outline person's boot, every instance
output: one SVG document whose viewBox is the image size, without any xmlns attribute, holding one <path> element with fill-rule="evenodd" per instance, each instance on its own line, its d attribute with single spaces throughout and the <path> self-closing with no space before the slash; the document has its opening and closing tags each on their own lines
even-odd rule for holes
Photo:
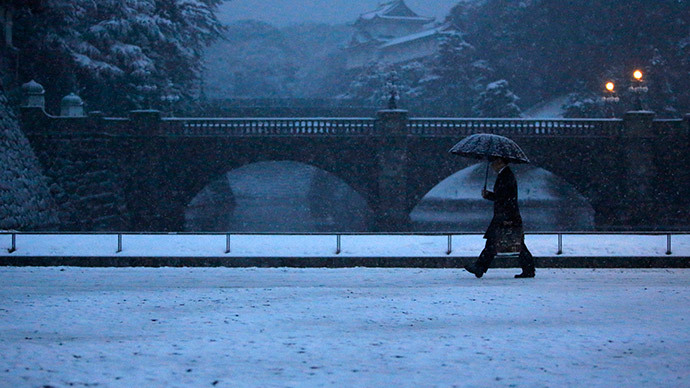
<svg viewBox="0 0 690 388">
<path fill-rule="evenodd" d="M 519 257 L 519 264 L 522 270 L 521 273 L 514 276 L 516 278 L 531 278 L 535 277 L 535 266 L 533 257 L 527 248 L 523 242 L 523 245 Z"/>
<path fill-rule="evenodd" d="M 535 271 L 533 270 L 531 271 L 527 270 L 523 270 L 522 273 L 518 274 L 515 275 L 514 278 L 534 278 L 535 276 Z"/>
<path fill-rule="evenodd" d="M 485 272 L 480 269 L 480 267 L 479 269 L 475 263 L 472 263 L 465 266 L 464 269 L 473 274 L 478 278 L 481 278 Z"/>
</svg>

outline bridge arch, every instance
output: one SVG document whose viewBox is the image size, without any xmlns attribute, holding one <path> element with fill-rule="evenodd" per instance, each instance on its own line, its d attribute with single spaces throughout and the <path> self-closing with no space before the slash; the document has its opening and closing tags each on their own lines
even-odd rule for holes
<svg viewBox="0 0 690 388">
<path fill-rule="evenodd" d="M 594 230 L 594 209 L 587 199 L 574 187 L 563 179 L 547 170 L 531 165 L 511 165 L 518 181 L 518 193 L 519 203 L 526 230 L 538 231 L 555 230 Z M 483 185 L 486 168 L 486 163 L 476 163 L 454 173 L 435 185 L 416 205 L 410 214 L 413 229 L 421 231 L 438 230 L 480 231 L 487 227 L 492 215 L 492 205 L 490 201 L 483 200 L 480 195 Z M 496 174 L 490 171 L 488 187 L 492 187 Z"/>
<path fill-rule="evenodd" d="M 185 208 L 185 231 L 217 231 L 302 232 L 366 231 L 371 229 L 374 215 L 365 198 L 342 179 L 327 171 L 305 163 L 287 160 L 252 162 L 225 172 L 211 181 L 192 198 Z"/>
</svg>

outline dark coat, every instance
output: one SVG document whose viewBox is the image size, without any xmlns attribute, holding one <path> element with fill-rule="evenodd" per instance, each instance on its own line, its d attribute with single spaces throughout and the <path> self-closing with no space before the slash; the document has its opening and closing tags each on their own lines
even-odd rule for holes
<svg viewBox="0 0 690 388">
<path fill-rule="evenodd" d="M 511 169 L 506 166 L 498 175 L 495 183 L 493 192 L 488 192 L 487 199 L 494 201 L 494 213 L 493 218 L 484 236 L 488 240 L 493 240 L 501 243 L 501 245 L 514 245 L 522 242 L 524 237 L 522 226 L 522 220 L 518 206 L 518 201 L 517 182 Z"/>
</svg>

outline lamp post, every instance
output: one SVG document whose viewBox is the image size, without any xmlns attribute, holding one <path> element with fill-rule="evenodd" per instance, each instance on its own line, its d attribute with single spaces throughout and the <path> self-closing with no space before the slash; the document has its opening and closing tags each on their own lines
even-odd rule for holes
<svg viewBox="0 0 690 388">
<path fill-rule="evenodd" d="M 615 117 L 615 113 L 614 104 L 619 102 L 620 100 L 615 91 L 615 84 L 610 81 L 605 84 L 606 94 L 602 98 L 602 102 L 603 100 L 605 105 L 611 113 L 611 117 Z"/>
<path fill-rule="evenodd" d="M 635 94 L 636 98 L 636 108 L 639 112 L 639 110 L 643 110 L 642 99 L 642 94 L 648 92 L 648 87 L 643 85 L 644 80 L 643 79 L 643 75 L 642 71 L 638 69 L 633 72 L 633 85 L 629 86 L 629 91 Z"/>
</svg>

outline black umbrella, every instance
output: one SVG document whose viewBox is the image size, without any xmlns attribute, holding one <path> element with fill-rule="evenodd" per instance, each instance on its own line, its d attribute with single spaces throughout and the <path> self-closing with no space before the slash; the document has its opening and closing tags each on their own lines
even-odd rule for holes
<svg viewBox="0 0 690 388">
<path fill-rule="evenodd" d="M 465 138 L 453 146 L 449 152 L 458 155 L 466 157 L 484 160 L 493 157 L 500 157 L 512 163 L 530 163 L 528 158 L 519 146 L 515 142 L 508 138 L 500 135 L 480 133 L 471 135 Z M 486 190 L 486 181 L 488 178 L 488 162 L 487 164 L 484 187 Z"/>
</svg>

